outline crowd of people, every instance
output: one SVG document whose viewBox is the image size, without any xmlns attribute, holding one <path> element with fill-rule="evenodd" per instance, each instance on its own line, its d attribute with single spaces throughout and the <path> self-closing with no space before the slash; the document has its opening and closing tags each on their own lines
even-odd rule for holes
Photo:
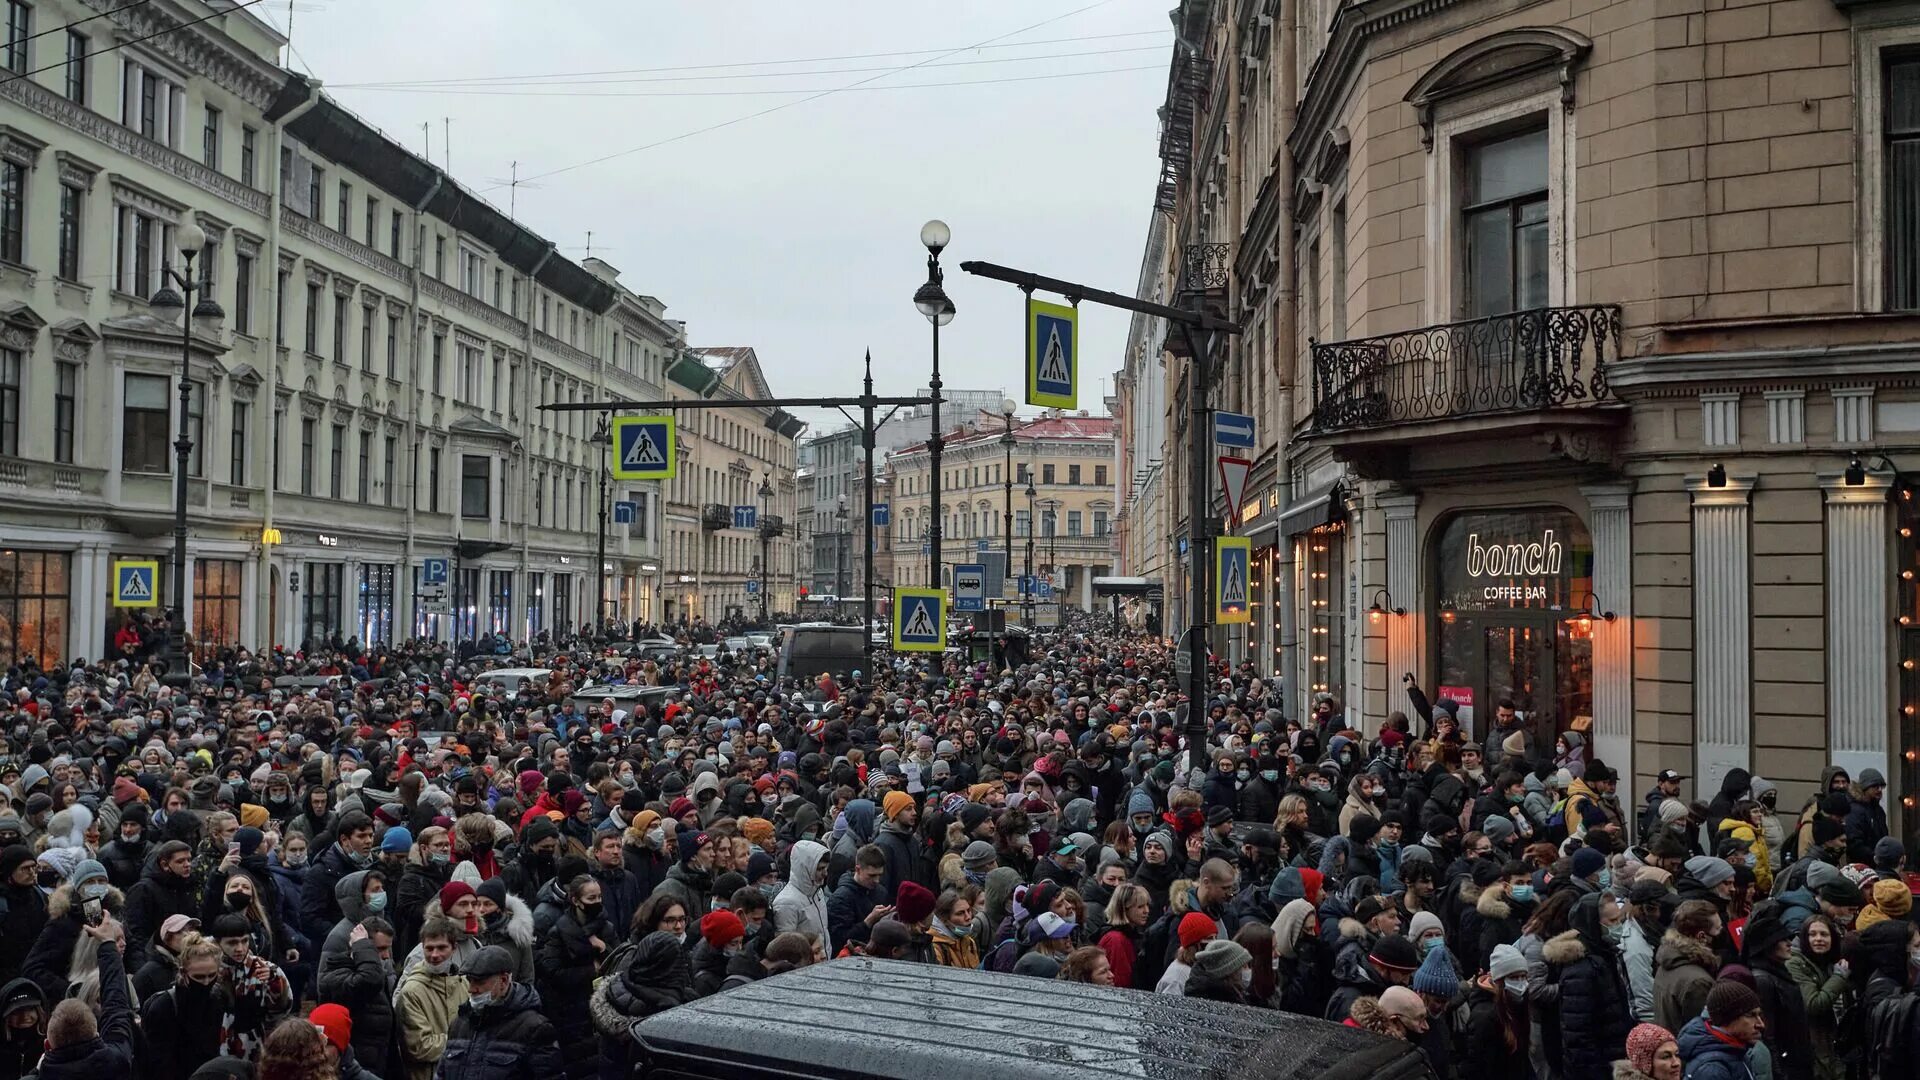
<svg viewBox="0 0 1920 1080">
<path fill-rule="evenodd" d="M 1374 732 L 1352 731 L 1330 697 L 1304 717 L 1285 716 L 1276 683 L 1218 666 L 1196 747 L 1163 641 L 1063 633 L 1011 670 L 951 657 L 883 659 L 877 670 L 784 680 L 763 653 L 644 661 L 601 639 L 472 650 L 333 642 L 304 653 L 225 652 L 177 686 L 130 658 L 8 673 L 0 703 L 6 755 L 0 762 L 0 1077 L 51 1080 L 624 1080 L 643 1068 L 633 1026 L 657 1012 L 833 957 L 858 955 L 1116 987 L 1318 1017 L 1416 1044 L 1442 1080 L 1896 1080 L 1920 1061 L 1920 943 L 1905 845 L 1889 833 L 1881 774 L 1829 768 L 1804 806 L 1779 805 L 1776 785 L 1736 768 L 1708 792 L 1667 771 L 1637 800 L 1576 729 L 1552 740 L 1505 701 L 1473 732 L 1455 702 L 1414 697 Z M 641 708 L 575 694 L 588 682 L 674 687 Z M 554 674 L 524 684 L 486 678 L 488 669 L 534 664 Z"/>
</svg>

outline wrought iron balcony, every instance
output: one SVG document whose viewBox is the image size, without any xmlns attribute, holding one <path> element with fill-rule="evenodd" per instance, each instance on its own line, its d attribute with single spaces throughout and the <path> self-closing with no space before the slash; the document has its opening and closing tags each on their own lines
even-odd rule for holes
<svg viewBox="0 0 1920 1080">
<path fill-rule="evenodd" d="M 1610 404 L 1609 366 L 1619 355 L 1620 309 L 1610 304 L 1573 307 L 1533 309 L 1376 337 L 1312 345 L 1314 404 L 1311 427 L 1315 433 L 1384 427 L 1404 423 Z"/>
<path fill-rule="evenodd" d="M 703 504 L 701 519 L 702 528 L 707 531 L 715 531 L 731 528 L 733 521 L 733 508 L 725 504 Z"/>
<path fill-rule="evenodd" d="M 764 538 L 774 538 L 782 536 L 785 530 L 783 517 L 777 515 L 760 515 L 759 520 L 759 535 Z"/>
</svg>

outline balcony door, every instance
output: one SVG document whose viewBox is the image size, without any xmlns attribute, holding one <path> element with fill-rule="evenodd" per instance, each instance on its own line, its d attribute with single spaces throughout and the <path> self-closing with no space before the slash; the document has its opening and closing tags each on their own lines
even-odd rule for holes
<svg viewBox="0 0 1920 1080">
<path fill-rule="evenodd" d="M 1466 146 L 1463 161 L 1464 316 L 1475 319 L 1549 305 L 1549 212 L 1548 129 L 1543 125 Z"/>
</svg>

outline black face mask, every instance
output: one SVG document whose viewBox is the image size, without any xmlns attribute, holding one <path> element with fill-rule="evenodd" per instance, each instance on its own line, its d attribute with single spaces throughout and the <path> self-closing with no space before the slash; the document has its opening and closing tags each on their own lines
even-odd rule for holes
<svg viewBox="0 0 1920 1080">
<path fill-rule="evenodd" d="M 229 909 L 236 912 L 244 912 L 248 910 L 252 899 L 244 893 L 235 892 L 226 894 L 226 904 Z"/>
<path fill-rule="evenodd" d="M 603 909 L 603 902 L 581 903 L 580 908 L 583 917 L 588 921 L 598 920 Z"/>
</svg>

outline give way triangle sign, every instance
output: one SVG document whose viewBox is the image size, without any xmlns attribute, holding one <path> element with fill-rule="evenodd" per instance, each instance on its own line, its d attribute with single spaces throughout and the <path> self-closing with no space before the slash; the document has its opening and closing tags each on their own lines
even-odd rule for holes
<svg viewBox="0 0 1920 1080">
<path fill-rule="evenodd" d="M 1216 460 L 1227 504 L 1226 519 L 1230 523 L 1238 518 L 1243 504 L 1248 480 L 1253 463 L 1248 459 L 1221 454 Z"/>
</svg>

